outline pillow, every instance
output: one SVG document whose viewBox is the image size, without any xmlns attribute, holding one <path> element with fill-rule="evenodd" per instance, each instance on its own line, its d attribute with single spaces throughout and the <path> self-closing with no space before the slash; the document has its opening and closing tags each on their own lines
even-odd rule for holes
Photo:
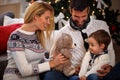
<svg viewBox="0 0 120 80">
<path fill-rule="evenodd" d="M 4 19 L 3 26 L 6 26 L 12 24 L 20 23 L 24 23 L 24 19 L 22 18 L 12 18 L 8 16 L 4 16 Z"/>
<path fill-rule="evenodd" d="M 6 53 L 7 47 L 7 41 L 9 37 L 9 36 L 11 33 L 11 32 L 20 27 L 21 27 L 22 24 L 18 23 L 19 24 L 14 24 L 6 26 L 0 26 L 0 55 Z"/>
<path fill-rule="evenodd" d="M 3 26 L 4 18 L 5 15 L 11 17 L 12 18 L 16 17 L 15 16 L 13 12 L 11 12 L 7 11 L 9 12 L 4 12 L 0 14 L 0 26 Z"/>
</svg>

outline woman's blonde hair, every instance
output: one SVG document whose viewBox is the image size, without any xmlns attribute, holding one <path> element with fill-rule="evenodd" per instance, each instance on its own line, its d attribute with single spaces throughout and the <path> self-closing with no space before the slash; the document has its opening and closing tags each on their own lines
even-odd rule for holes
<svg viewBox="0 0 120 80">
<path fill-rule="evenodd" d="M 44 12 L 49 10 L 52 14 L 52 17 L 50 19 L 50 23 L 46 30 L 46 31 L 37 30 L 36 33 L 39 41 L 45 49 L 45 37 L 49 40 L 50 40 L 50 36 L 52 32 L 53 29 L 54 31 L 54 10 L 52 6 L 46 2 L 42 2 L 44 1 L 40 2 L 37 1 L 33 3 L 26 9 L 24 18 L 24 22 L 25 24 L 30 23 L 31 23 L 36 15 L 41 16 L 43 13 L 44 15 Z"/>
</svg>

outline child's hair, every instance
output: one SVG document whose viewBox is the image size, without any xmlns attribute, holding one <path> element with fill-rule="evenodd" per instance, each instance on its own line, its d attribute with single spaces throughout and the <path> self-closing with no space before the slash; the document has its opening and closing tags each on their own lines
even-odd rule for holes
<svg viewBox="0 0 120 80">
<path fill-rule="evenodd" d="M 107 34 L 109 33 L 104 30 L 98 30 L 89 35 L 89 38 L 92 37 L 97 41 L 99 45 L 102 44 L 106 45 L 105 46 L 104 50 L 107 49 L 107 48 L 111 41 L 111 38 L 109 34 Z"/>
</svg>

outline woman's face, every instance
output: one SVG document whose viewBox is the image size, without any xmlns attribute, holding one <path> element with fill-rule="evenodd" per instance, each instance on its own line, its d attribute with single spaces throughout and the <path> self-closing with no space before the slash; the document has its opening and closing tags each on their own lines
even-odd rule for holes
<svg viewBox="0 0 120 80">
<path fill-rule="evenodd" d="M 49 26 L 50 22 L 51 15 L 52 15 L 50 11 L 48 10 L 44 12 L 45 13 L 40 16 L 35 16 L 35 25 L 37 28 L 38 29 L 43 30 L 47 30 L 45 29 Z"/>
</svg>

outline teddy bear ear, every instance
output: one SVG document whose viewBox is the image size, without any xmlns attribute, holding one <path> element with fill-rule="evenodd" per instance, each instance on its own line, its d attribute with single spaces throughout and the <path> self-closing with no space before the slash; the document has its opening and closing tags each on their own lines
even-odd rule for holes
<svg viewBox="0 0 120 80">
<path fill-rule="evenodd" d="M 65 38 L 71 37 L 70 36 L 70 35 L 66 33 L 62 33 L 62 35 L 61 36 Z"/>
</svg>

